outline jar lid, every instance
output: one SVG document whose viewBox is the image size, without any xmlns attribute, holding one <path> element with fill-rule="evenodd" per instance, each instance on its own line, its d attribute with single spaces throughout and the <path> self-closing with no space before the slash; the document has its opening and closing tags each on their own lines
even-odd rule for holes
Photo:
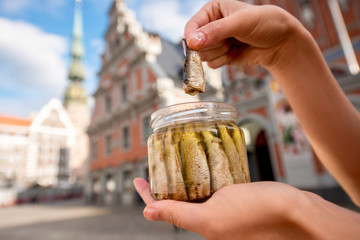
<svg viewBox="0 0 360 240">
<path fill-rule="evenodd" d="M 155 131 L 159 129 L 170 125 L 177 124 L 194 121 L 230 121 L 235 122 L 237 118 L 237 113 L 235 109 L 232 105 L 220 102 L 208 102 L 201 101 L 197 102 L 191 102 L 172 105 L 158 110 L 154 112 L 151 116 L 150 127 Z"/>
</svg>

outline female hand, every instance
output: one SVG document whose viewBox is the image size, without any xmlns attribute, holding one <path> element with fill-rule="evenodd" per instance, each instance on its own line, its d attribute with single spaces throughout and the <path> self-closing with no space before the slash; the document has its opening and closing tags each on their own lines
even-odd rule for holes
<svg viewBox="0 0 360 240">
<path fill-rule="evenodd" d="M 216 68 L 226 64 L 236 63 L 239 64 L 258 64 L 269 68 L 275 65 L 286 63 L 286 58 L 291 56 L 286 56 L 296 45 L 296 32 L 306 34 L 306 32 L 298 20 L 281 8 L 269 5 L 258 6 L 232 0 L 215 0 L 208 3 L 197 13 L 190 19 L 185 28 L 185 34 L 189 47 L 195 50 L 198 50 L 203 61 L 207 61 L 210 67 Z"/>
<path fill-rule="evenodd" d="M 165 221 L 185 229 L 195 232 L 209 239 L 230 240 L 241 239 L 353 239 L 360 236 L 360 217 L 356 214 L 336 206 L 311 193 L 304 192 L 285 184 L 273 182 L 264 182 L 230 185 L 219 190 L 209 199 L 203 203 L 192 203 L 170 200 L 155 201 L 150 195 L 149 184 L 141 178 L 136 178 L 133 183 L 142 198 L 147 205 L 143 212 L 146 219 L 153 221 Z"/>
</svg>

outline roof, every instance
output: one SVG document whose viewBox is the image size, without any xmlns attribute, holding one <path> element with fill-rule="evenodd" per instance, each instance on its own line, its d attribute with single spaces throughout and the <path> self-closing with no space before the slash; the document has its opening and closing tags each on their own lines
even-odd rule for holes
<svg viewBox="0 0 360 240">
<path fill-rule="evenodd" d="M 23 126 L 27 127 L 31 125 L 32 121 L 31 119 L 26 118 L 22 118 L 6 116 L 0 115 L 0 124 L 9 125 Z"/>
<path fill-rule="evenodd" d="M 157 62 L 164 71 L 168 77 L 172 78 L 172 79 L 181 81 L 182 80 L 183 72 L 184 56 L 182 46 L 179 44 L 175 44 L 168 41 L 161 37 L 160 36 L 161 41 L 162 49 L 161 53 L 157 56 Z"/>
</svg>

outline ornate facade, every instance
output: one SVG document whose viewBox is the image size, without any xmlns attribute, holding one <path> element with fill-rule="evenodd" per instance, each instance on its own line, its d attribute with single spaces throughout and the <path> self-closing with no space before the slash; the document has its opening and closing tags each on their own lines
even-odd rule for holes
<svg viewBox="0 0 360 240">
<path fill-rule="evenodd" d="M 95 95 L 96 103 L 88 132 L 90 139 L 90 170 L 87 187 L 89 200 L 93 202 L 111 204 L 120 203 L 131 204 L 138 198 L 131 183 L 134 177 L 148 177 L 146 138 L 152 133 L 149 125 L 150 115 L 157 109 L 171 104 L 196 100 L 183 93 L 181 81 L 183 65 L 183 56 L 182 49 L 154 34 L 145 32 L 136 20 L 133 12 L 127 8 L 122 0 L 115 0 L 109 12 L 109 25 L 105 34 L 106 48 L 102 58 L 103 62 L 99 75 L 99 83 Z M 200 100 L 224 101 L 233 104 L 240 114 L 237 124 L 244 129 L 246 140 L 252 181 L 267 180 L 282 181 L 300 188 L 315 189 L 327 188 L 337 186 L 336 182 L 319 162 L 301 129 L 295 116 L 277 84 L 266 70 L 258 66 L 226 66 L 222 73 L 218 70 L 210 71 L 205 65 L 207 78 L 207 88 L 205 93 L 200 95 Z M 353 104 L 360 110 L 360 80 L 355 68 L 349 66 L 354 65 L 354 54 L 359 60 L 360 27 L 359 0 L 339 0 L 337 9 L 329 5 L 331 1 L 299 0 L 294 1 L 274 0 L 248 0 L 253 4 L 273 4 L 284 8 L 300 20 L 315 37 L 340 85 L 348 95 Z M 335 26 L 334 13 L 336 9 L 345 22 L 343 26 Z M 344 26 L 351 46 L 343 35 Z M 346 48 L 346 58 L 342 50 Z"/>
<path fill-rule="evenodd" d="M 199 99 L 185 94 L 182 88 L 183 52 L 182 46 L 171 43 L 155 34 L 146 32 L 136 20 L 134 13 L 126 7 L 123 1 L 117 0 L 113 4 L 109 12 L 109 25 L 105 35 L 106 45 L 105 51 L 102 57 L 103 62 L 99 75 L 99 82 L 98 87 L 94 95 L 95 99 L 95 106 L 88 132 L 90 139 L 90 174 L 88 184 L 88 195 L 90 201 L 111 204 L 115 203 L 130 204 L 137 198 L 132 184 L 132 179 L 137 176 L 147 177 L 147 138 L 152 132 L 149 125 L 151 113 L 161 107 L 186 101 L 195 101 Z M 223 98 L 221 82 L 221 75 L 219 70 L 208 70 L 207 74 L 208 82 L 208 91 L 212 93 L 204 98 L 214 100 Z"/>
</svg>

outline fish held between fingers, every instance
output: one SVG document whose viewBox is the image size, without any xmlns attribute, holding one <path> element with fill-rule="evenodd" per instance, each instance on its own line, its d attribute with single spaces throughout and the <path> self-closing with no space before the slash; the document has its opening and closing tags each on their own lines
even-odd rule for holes
<svg viewBox="0 0 360 240">
<path fill-rule="evenodd" d="M 205 77 L 203 68 L 201 58 L 198 52 L 190 49 L 190 48 L 187 44 L 186 39 L 183 39 L 183 43 L 185 50 L 184 71 L 183 88 L 186 94 L 195 95 L 204 92 L 206 83 L 205 82 Z"/>
</svg>

